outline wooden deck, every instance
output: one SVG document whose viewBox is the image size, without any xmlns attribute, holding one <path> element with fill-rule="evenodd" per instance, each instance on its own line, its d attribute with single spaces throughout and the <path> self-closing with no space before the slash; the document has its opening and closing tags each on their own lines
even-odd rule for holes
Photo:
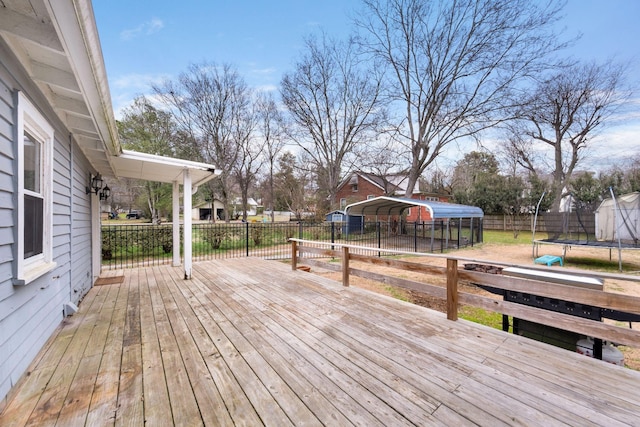
<svg viewBox="0 0 640 427">
<path fill-rule="evenodd" d="M 195 263 L 192 281 L 183 281 L 180 268 L 160 267 L 125 270 L 124 282 L 94 287 L 81 304 L 79 312 L 65 320 L 15 390 L 0 419 L 1 426 L 45 425 L 73 426 L 130 425 L 268 425 L 391 426 L 414 425 L 577 425 L 638 425 L 640 418 L 640 373 L 464 321 L 448 321 L 444 314 L 303 273 L 278 262 L 244 258 Z"/>
</svg>

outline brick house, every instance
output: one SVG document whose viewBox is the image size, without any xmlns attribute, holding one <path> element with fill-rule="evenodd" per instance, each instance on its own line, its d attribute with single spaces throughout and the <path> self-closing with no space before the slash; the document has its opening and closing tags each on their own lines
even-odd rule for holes
<svg viewBox="0 0 640 427">
<path fill-rule="evenodd" d="M 339 200 L 341 211 L 350 204 L 381 196 L 405 197 L 407 176 L 402 174 L 393 174 L 382 176 L 360 171 L 354 171 L 347 176 L 341 183 L 336 194 L 336 199 Z M 420 192 L 419 189 L 414 189 L 411 199 L 445 202 L 449 202 L 449 196 L 440 194 Z M 424 208 L 413 208 L 408 210 L 407 217 L 407 221 L 411 222 L 422 221 L 427 221 L 431 219 L 429 212 Z"/>
</svg>

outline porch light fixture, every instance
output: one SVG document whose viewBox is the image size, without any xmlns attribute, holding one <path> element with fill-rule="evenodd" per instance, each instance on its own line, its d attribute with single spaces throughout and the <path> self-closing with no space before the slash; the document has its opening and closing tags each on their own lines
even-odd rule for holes
<svg viewBox="0 0 640 427">
<path fill-rule="evenodd" d="M 110 188 L 105 184 L 103 188 L 104 181 L 100 173 L 94 176 L 90 174 L 89 184 L 86 188 L 86 194 L 94 193 L 99 196 L 99 200 L 106 200 L 110 195 Z"/>
<path fill-rule="evenodd" d="M 103 180 L 100 174 L 98 172 L 98 174 L 94 176 L 90 174 L 89 184 L 90 185 L 85 188 L 86 192 L 86 194 L 91 194 L 89 193 L 93 192 L 97 195 L 100 190 L 102 189 L 103 181 Z"/>
<path fill-rule="evenodd" d="M 110 188 L 106 184 L 105 187 L 100 191 L 99 196 L 100 200 L 106 200 L 110 195 Z"/>
</svg>

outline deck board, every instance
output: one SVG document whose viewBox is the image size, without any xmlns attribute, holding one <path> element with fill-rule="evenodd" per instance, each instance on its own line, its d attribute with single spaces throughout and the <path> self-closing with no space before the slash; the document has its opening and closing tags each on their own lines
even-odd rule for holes
<svg viewBox="0 0 640 427">
<path fill-rule="evenodd" d="M 640 373 L 461 320 L 451 323 L 444 314 L 352 287 L 346 288 L 325 278 L 308 273 L 291 271 L 289 266 L 273 261 L 242 259 L 195 263 L 192 280 L 183 280 L 181 269 L 165 266 L 125 270 L 123 283 L 93 288 L 81 304 L 79 312 L 64 321 L 31 366 L 0 417 L 0 425 L 16 426 L 33 425 L 145 425 L 341 425 L 577 425 L 633 425 L 640 416 Z"/>
<path fill-rule="evenodd" d="M 154 307 L 147 275 L 152 270 L 142 270 L 143 275 L 139 283 L 139 302 L 140 310 L 138 314 L 140 318 L 140 344 L 144 397 L 144 418 L 146 422 L 152 424 L 161 423 L 165 420 L 172 420 L 170 401 L 165 378 L 165 373 L 160 346 L 158 327 L 154 313 Z"/>
<path fill-rule="evenodd" d="M 272 319 L 269 314 L 257 315 L 255 326 L 247 325 L 246 330 L 251 334 L 255 327 L 259 328 L 257 333 L 264 333 L 268 330 L 279 336 L 281 340 L 306 355 L 311 365 L 321 366 L 319 376 L 324 371 L 330 370 L 333 374 L 330 379 L 333 384 L 326 384 L 325 387 L 338 388 L 337 397 L 340 398 L 340 392 L 352 396 L 357 396 L 361 397 L 351 404 L 356 405 L 366 405 L 369 409 L 365 412 L 375 416 L 377 420 L 367 420 L 370 422 L 392 424 L 398 425 L 406 421 L 399 418 L 396 413 L 387 409 L 385 405 L 381 405 L 373 389 L 381 386 L 372 378 L 366 377 L 365 373 L 358 371 L 356 366 L 351 363 L 346 355 L 341 355 L 328 349 L 325 343 L 321 343 L 305 331 L 298 330 L 294 322 L 288 322 L 284 319 Z M 234 321 L 239 324 L 246 324 L 242 320 L 243 316 L 249 317 L 252 311 L 260 312 L 260 308 L 252 308 L 248 299 L 238 301 L 228 301 L 229 307 L 237 312 L 238 316 Z M 270 355 L 269 364 L 273 362 L 275 355 L 268 350 L 265 354 Z M 359 380 L 352 381 L 353 376 L 360 376 Z M 416 405 L 413 409 L 420 410 Z M 352 411 L 356 413 L 361 411 Z"/>
<path fill-rule="evenodd" d="M 112 288 L 118 292 L 109 324 L 109 328 L 105 342 L 104 351 L 99 370 L 97 375 L 86 421 L 86 425 L 114 425 L 117 407 L 121 356 L 122 355 L 124 326 L 127 310 L 129 292 L 130 276 L 120 286 Z"/>
<path fill-rule="evenodd" d="M 196 342 L 197 337 L 202 336 L 195 331 L 202 326 L 194 322 L 189 323 L 189 318 L 196 318 L 188 302 L 181 293 L 177 292 L 176 282 L 162 283 L 161 291 L 165 304 L 168 308 L 172 325 L 191 385 L 198 408 L 207 408 L 203 411 L 198 411 L 205 425 L 234 425 L 232 420 L 225 408 L 224 403 L 219 393 L 214 393 L 217 389 L 206 362 L 201 353 Z M 160 269 L 160 274 L 169 279 L 171 272 L 167 269 Z"/>
<path fill-rule="evenodd" d="M 145 419 L 143 404 L 151 406 L 152 402 L 149 396 L 143 395 L 142 341 L 141 334 L 149 325 L 141 326 L 141 311 L 148 308 L 141 296 L 140 274 L 145 270 L 134 270 L 128 275 L 130 279 L 128 301 L 124 320 L 120 375 L 118 385 L 118 396 L 115 426 L 142 425 Z M 146 377 L 144 381 L 149 382 L 150 378 Z"/>
</svg>

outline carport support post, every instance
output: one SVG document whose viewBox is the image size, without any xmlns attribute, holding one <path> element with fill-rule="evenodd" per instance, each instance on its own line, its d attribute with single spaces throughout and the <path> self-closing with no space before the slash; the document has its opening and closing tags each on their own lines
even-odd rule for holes
<svg viewBox="0 0 640 427">
<path fill-rule="evenodd" d="M 191 216 L 192 206 L 192 183 L 189 169 L 185 168 L 183 176 L 183 216 L 184 238 L 184 268 L 185 270 L 184 279 L 191 279 L 192 273 L 192 220 Z"/>
<path fill-rule="evenodd" d="M 457 260 L 448 258 L 447 261 L 446 275 L 447 279 L 447 318 L 454 321 L 458 319 L 458 270 Z"/>
<path fill-rule="evenodd" d="M 172 263 L 173 267 L 181 265 L 180 252 L 180 223 L 179 214 L 180 210 L 179 189 L 179 184 L 177 181 L 173 181 L 172 204 L 172 239 L 173 243 L 172 246 L 172 250 L 173 258 Z"/>
</svg>

